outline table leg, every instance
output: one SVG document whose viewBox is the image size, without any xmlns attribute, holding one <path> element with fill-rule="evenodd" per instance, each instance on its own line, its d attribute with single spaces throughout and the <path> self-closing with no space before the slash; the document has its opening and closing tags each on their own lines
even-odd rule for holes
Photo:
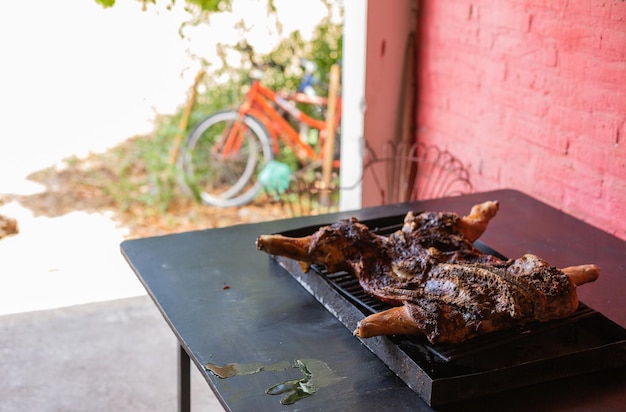
<svg viewBox="0 0 626 412">
<path fill-rule="evenodd" d="M 190 359 L 187 353 L 183 347 L 179 344 L 178 365 L 178 373 L 179 383 L 178 389 L 179 411 L 184 412 L 188 412 L 191 410 L 190 399 Z"/>
</svg>

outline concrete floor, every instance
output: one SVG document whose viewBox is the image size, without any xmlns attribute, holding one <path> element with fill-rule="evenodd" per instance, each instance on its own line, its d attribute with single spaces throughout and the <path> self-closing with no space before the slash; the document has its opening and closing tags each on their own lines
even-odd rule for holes
<svg viewBox="0 0 626 412">
<path fill-rule="evenodd" d="M 106 215 L 77 212 L 55 218 L 34 216 L 15 201 L 0 207 L 0 212 L 17 219 L 21 233 L 0 240 L 0 411 L 172 411 L 177 409 L 177 341 L 160 313 L 120 253 L 119 245 L 127 231 L 122 230 Z M 194 411 L 224 411 L 198 370 L 192 365 L 192 406 Z"/>
<path fill-rule="evenodd" d="M 177 409 L 177 343 L 175 337 L 148 296 L 135 297 L 56 309 L 0 316 L 0 411 L 173 411 Z M 224 411 L 198 370 L 192 364 L 192 411 Z"/>
</svg>

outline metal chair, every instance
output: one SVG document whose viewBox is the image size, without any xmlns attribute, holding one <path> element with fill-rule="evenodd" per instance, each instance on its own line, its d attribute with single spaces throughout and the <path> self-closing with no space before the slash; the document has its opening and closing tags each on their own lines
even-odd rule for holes
<svg viewBox="0 0 626 412">
<path fill-rule="evenodd" d="M 446 150 L 442 150 L 435 146 L 429 146 L 419 143 L 408 144 L 389 141 L 385 144 L 382 156 L 377 156 L 370 147 L 364 163 L 362 179 L 370 179 L 374 184 L 378 193 L 381 204 L 385 204 L 458 195 L 469 193 L 473 190 L 468 170 L 459 160 Z"/>
<path fill-rule="evenodd" d="M 459 160 L 446 150 L 442 150 L 435 146 L 427 146 L 420 143 L 408 144 L 389 141 L 384 145 L 382 157 L 378 155 L 368 146 L 360 182 L 366 179 L 374 183 L 379 205 L 417 200 L 466 194 L 473 191 L 468 170 Z M 339 191 L 338 176 L 334 176 L 332 184 L 328 187 L 324 186 L 319 168 L 309 167 L 290 174 L 288 187 L 279 192 L 266 187 L 265 192 L 270 203 L 278 203 L 287 216 L 293 217 L 328 213 L 338 210 Z"/>
<path fill-rule="evenodd" d="M 286 216 L 291 217 L 314 215 L 333 212 L 338 210 L 339 202 L 339 198 L 338 175 L 333 175 L 332 183 L 328 186 L 324 184 L 320 168 L 314 165 L 291 173 L 289 177 L 289 182 L 287 186 L 278 190 L 272 187 L 265 187 L 265 194 L 269 203 L 279 204 Z"/>
</svg>

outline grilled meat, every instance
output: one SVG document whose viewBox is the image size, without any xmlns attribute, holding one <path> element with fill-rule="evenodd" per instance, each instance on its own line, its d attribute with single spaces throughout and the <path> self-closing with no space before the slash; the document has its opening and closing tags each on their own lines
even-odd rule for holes
<svg viewBox="0 0 626 412">
<path fill-rule="evenodd" d="M 323 227 L 313 234 L 302 238 L 290 238 L 279 235 L 262 235 L 257 241 L 257 247 L 267 253 L 289 257 L 304 262 L 325 265 L 330 272 L 345 270 L 355 275 L 364 291 L 395 307 L 372 315 L 360 321 L 354 333 L 363 338 L 382 335 L 403 334 L 422 334 L 432 343 L 458 343 L 479 335 L 534 321 L 546 321 L 567 316 L 575 311 L 578 305 L 576 286 L 597 279 L 600 270 L 594 265 L 577 266 L 559 270 L 531 253 L 514 260 L 504 260 L 482 253 L 472 243 L 480 237 L 498 210 L 498 202 L 486 202 L 473 207 L 469 215 L 461 217 L 454 213 L 428 212 L 418 214 L 408 213 L 400 230 L 388 236 L 378 236 L 354 218 Z"/>
</svg>

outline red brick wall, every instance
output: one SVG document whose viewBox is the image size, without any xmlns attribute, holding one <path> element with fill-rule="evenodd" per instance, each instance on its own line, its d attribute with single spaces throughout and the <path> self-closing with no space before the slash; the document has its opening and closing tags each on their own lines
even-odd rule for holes
<svg viewBox="0 0 626 412">
<path fill-rule="evenodd" d="M 549 0 L 504 1 L 470 0 L 423 0 L 421 4 L 418 35 L 419 43 L 418 139 L 448 149 L 470 167 L 476 191 L 504 188 L 518 189 L 626 240 L 626 2 L 621 0 Z"/>
</svg>

